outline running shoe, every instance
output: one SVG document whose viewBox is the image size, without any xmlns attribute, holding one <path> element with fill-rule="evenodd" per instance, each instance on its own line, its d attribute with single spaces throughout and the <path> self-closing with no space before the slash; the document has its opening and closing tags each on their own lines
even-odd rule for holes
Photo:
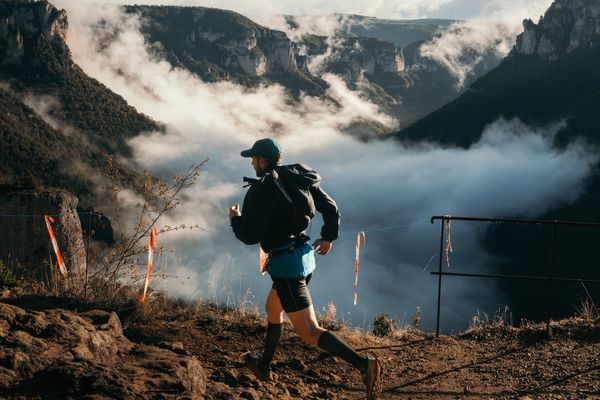
<svg viewBox="0 0 600 400">
<path fill-rule="evenodd" d="M 250 369 L 257 378 L 261 380 L 268 381 L 272 380 L 272 372 L 270 367 L 265 367 L 261 365 L 261 355 L 254 353 L 248 353 L 244 355 L 244 362 L 246 366 Z"/>
<path fill-rule="evenodd" d="M 367 358 L 367 366 L 365 371 L 363 380 L 366 387 L 367 394 L 366 399 L 369 400 L 375 400 L 379 394 L 380 390 L 380 383 L 382 371 L 382 364 L 376 357 L 368 355 Z"/>
</svg>

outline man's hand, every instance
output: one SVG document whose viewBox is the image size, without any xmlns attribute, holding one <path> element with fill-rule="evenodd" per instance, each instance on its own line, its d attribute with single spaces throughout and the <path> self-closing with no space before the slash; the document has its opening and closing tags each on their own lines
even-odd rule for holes
<svg viewBox="0 0 600 400">
<path fill-rule="evenodd" d="M 229 218 L 230 220 L 237 216 L 241 216 L 240 206 L 241 205 L 237 204 L 229 207 Z"/>
<path fill-rule="evenodd" d="M 320 255 L 326 255 L 330 250 L 332 246 L 332 242 L 327 241 L 322 239 L 318 239 L 314 241 L 312 245 L 317 253 Z"/>
</svg>

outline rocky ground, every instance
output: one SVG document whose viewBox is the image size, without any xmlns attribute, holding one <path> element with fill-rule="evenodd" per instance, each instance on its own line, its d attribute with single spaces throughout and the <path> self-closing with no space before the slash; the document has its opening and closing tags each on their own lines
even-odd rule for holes
<svg viewBox="0 0 600 400">
<path fill-rule="evenodd" d="M 179 399 L 183 395 L 199 397 L 206 391 L 206 374 L 198 359 L 187 354 L 179 344 L 166 340 L 148 344 L 132 342 L 123 333 L 121 322 L 115 313 L 101 310 L 77 312 L 59 308 L 40 308 L 44 299 L 37 299 L 36 305 L 18 306 L 0 302 L 0 394 L 10 398 L 76 398 L 81 399 L 120 398 L 146 398 Z"/>
<path fill-rule="evenodd" d="M 260 350 L 265 331 L 263 320 L 256 313 L 222 310 L 206 307 L 175 307 L 147 310 L 143 318 L 129 318 L 107 311 L 89 310 L 90 306 L 69 300 L 26 296 L 4 299 L 0 304 L 0 394 L 3 398 L 86 398 L 90 399 L 119 398 L 161 399 L 165 398 L 212 399 L 357 399 L 365 398 L 360 376 L 346 364 L 302 343 L 287 326 L 274 366 L 275 378 L 272 382 L 257 381 L 243 366 L 239 359 L 246 350 Z M 386 366 L 381 399 L 600 399 L 600 326 L 598 322 L 573 319 L 554 323 L 552 337 L 547 339 L 542 324 L 517 329 L 502 325 L 491 325 L 458 335 L 436 337 L 414 330 L 397 330 L 389 339 L 340 330 L 340 335 L 362 351 L 376 354 Z"/>
</svg>

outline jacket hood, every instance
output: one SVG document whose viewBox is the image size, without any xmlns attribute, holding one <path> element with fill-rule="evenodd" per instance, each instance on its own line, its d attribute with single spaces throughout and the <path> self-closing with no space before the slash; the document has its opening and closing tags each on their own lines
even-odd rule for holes
<svg viewBox="0 0 600 400">
<path fill-rule="evenodd" d="M 274 167 L 275 171 L 281 176 L 284 181 L 289 179 L 296 183 L 297 187 L 306 189 L 312 187 L 318 187 L 320 183 L 321 179 L 320 175 L 314 170 L 306 164 L 293 164 L 291 165 L 285 165 Z"/>
</svg>

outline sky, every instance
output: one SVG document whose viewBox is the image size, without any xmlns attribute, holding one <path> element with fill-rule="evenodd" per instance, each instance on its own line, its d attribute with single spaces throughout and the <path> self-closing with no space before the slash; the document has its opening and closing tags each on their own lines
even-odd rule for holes
<svg viewBox="0 0 600 400">
<path fill-rule="evenodd" d="M 251 17 L 258 17 L 262 15 L 310 15 L 319 16 L 336 13 L 353 14 L 372 16 L 380 18 L 397 19 L 430 18 L 458 19 L 463 20 L 479 18 L 486 18 L 509 9 L 517 15 L 523 10 L 527 11 L 522 14 L 537 19 L 544 9 L 539 10 L 540 3 L 547 8 L 552 2 L 547 0 L 533 0 L 529 1 L 519 0 L 378 0 L 371 1 L 359 0 L 308 0 L 304 1 L 286 0 L 269 0 L 260 2 L 249 0 L 242 1 L 236 0 L 147 0 L 137 4 L 178 5 L 202 6 L 233 10 Z M 121 0 L 111 0 L 115 4 L 127 4 L 128 2 Z M 538 12 L 538 15 L 526 15 L 527 12 Z"/>
<path fill-rule="evenodd" d="M 547 126 L 528 126 L 517 120 L 498 120 L 485 128 L 480 141 L 468 149 L 441 147 L 426 143 L 409 147 L 390 141 L 362 142 L 344 133 L 343 128 L 358 118 L 374 120 L 393 129 L 397 122 L 355 91 L 350 90 L 338 76 L 327 74 L 320 76 L 330 84 L 328 94 L 337 104 L 305 95 L 296 103 L 289 102 L 283 89 L 276 85 L 247 89 L 228 82 L 205 83 L 187 71 L 175 68 L 150 53 L 139 29 L 140 20 L 112 6 L 97 8 L 93 14 L 80 2 L 61 0 L 56 5 L 68 9 L 71 34 L 67 37 L 74 59 L 84 70 L 124 98 L 136 109 L 167 125 L 166 133 L 150 132 L 129 141 L 138 163 L 160 177 L 181 173 L 190 163 L 210 158 L 196 186 L 188 191 L 180 206 L 161 222 L 172 226 L 182 223 L 202 226 L 205 231 L 177 232 L 159 236 L 158 243 L 173 250 L 156 259 L 157 267 L 179 279 L 153 281 L 150 286 L 184 298 L 216 301 L 233 306 L 245 303 L 262 306 L 271 281 L 258 273 L 258 246 L 245 246 L 233 237 L 227 217 L 228 207 L 243 200 L 242 176 L 253 176 L 249 160 L 240 157 L 239 152 L 261 137 L 273 135 L 271 127 L 278 126 L 277 139 L 284 145 L 287 163 L 304 162 L 318 170 L 323 177 L 323 188 L 336 199 L 342 214 L 341 234 L 330 254 L 317 259 L 318 268 L 310 288 L 317 311 L 333 302 L 343 320 L 367 329 L 375 314 L 384 312 L 406 324 L 419 306 L 425 329 L 433 328 L 436 280 L 429 273 L 438 260 L 440 226 L 429 222 L 431 215 L 539 216 L 552 207 L 574 201 L 598 156 L 580 142 L 559 150 L 552 147 L 552 137 L 564 121 L 555 121 Z M 457 80 L 464 69 L 455 60 L 465 46 L 496 46 L 512 33 L 504 28 L 518 25 L 533 5 L 544 8 L 544 2 L 513 2 L 520 5 L 511 11 L 509 2 L 476 2 L 422 1 L 403 3 L 403 10 L 394 9 L 396 2 L 368 2 L 323 3 L 319 10 L 335 12 L 395 13 L 412 17 L 466 17 L 465 10 L 498 17 L 486 24 L 480 19 L 460 34 L 431 43 L 429 51 L 447 61 L 450 68 L 457 68 Z M 444 322 L 446 329 L 463 330 L 479 309 L 492 314 L 506 304 L 491 281 L 479 286 L 459 280 L 448 280 L 444 288 L 445 297 Z M 493 264 L 493 258 L 482 250 L 483 227 L 457 223 L 452 224 L 452 268 L 468 266 L 482 272 Z M 367 243 L 361 250 L 358 305 L 352 305 L 356 232 L 366 231 Z M 278 2 L 263 8 L 287 13 L 305 13 L 315 9 L 315 3 Z M 111 43 L 100 48 L 97 22 L 104 19 L 103 29 L 117 34 Z M 131 192 L 122 192 L 121 198 L 134 214 L 140 198 Z M 253 3 L 235 2 L 236 10 L 258 12 Z M 316 239 L 321 223 L 317 217 L 309 234 Z M 499 51 L 507 52 L 510 46 L 504 45 Z M 218 2 L 221 8 L 230 3 Z"/>
</svg>

